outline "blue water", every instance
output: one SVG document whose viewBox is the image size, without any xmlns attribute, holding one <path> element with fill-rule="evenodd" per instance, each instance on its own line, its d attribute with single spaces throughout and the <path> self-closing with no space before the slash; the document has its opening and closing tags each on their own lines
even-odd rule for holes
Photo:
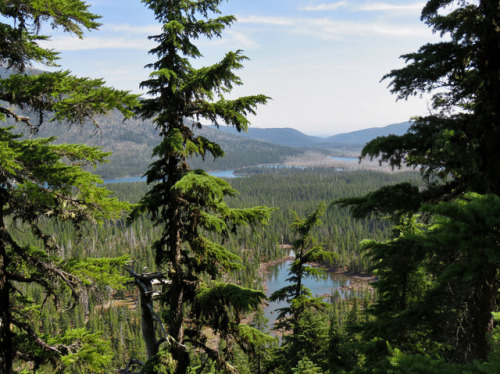
<svg viewBox="0 0 500 374">
<path fill-rule="evenodd" d="M 146 182 L 146 177 L 139 176 L 135 176 L 133 177 L 125 177 L 110 179 L 104 179 L 104 184 L 123 183 Z M 241 177 L 240 175 L 236 175 L 234 174 L 234 170 L 225 170 L 221 171 L 218 171 L 208 172 L 209 175 L 215 176 L 221 178 L 234 178 Z"/>
<path fill-rule="evenodd" d="M 327 157 L 336 161 L 347 162 L 359 162 L 359 158 L 357 157 L 346 157 L 330 156 L 332 157 Z"/>
<path fill-rule="evenodd" d="M 328 273 L 326 279 L 316 280 L 313 278 L 304 278 L 303 285 L 310 289 L 313 296 L 328 295 L 332 294 L 335 290 L 347 285 L 351 282 L 349 277 L 333 273 Z M 263 275 L 268 289 L 266 293 L 268 297 L 274 292 L 284 287 L 289 284 L 286 280 L 289 277 L 288 272 L 289 267 L 292 261 L 286 261 L 267 268 L 267 272 Z M 269 319 L 268 326 L 271 327 L 276 320 L 278 313 L 275 309 L 286 307 L 288 303 L 284 302 L 270 302 L 269 304 L 264 310 L 265 317 Z"/>
<path fill-rule="evenodd" d="M 289 169 L 294 168 L 298 169 L 303 170 L 307 169 L 309 167 L 303 166 L 294 166 L 290 165 L 274 164 L 262 164 L 264 165 L 259 165 L 260 168 L 282 169 Z"/>
<path fill-rule="evenodd" d="M 234 174 L 234 170 L 221 170 L 223 171 L 218 171 L 208 172 L 210 175 L 221 178 L 230 178 L 228 179 L 234 178 L 238 178 L 243 176 Z"/>
<path fill-rule="evenodd" d="M 144 182 L 146 182 L 146 177 L 136 176 L 134 177 L 124 177 L 109 179 L 104 179 L 104 184 L 124 183 Z"/>
</svg>

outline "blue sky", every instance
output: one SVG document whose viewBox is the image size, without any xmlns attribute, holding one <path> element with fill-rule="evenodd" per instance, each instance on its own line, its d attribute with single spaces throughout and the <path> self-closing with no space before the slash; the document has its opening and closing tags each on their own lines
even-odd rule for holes
<svg viewBox="0 0 500 374">
<path fill-rule="evenodd" d="M 218 60 L 229 50 L 242 49 L 250 59 L 239 73 L 245 84 L 235 90 L 234 95 L 265 94 L 272 97 L 272 101 L 264 107 L 260 107 L 256 117 L 250 118 L 255 127 L 292 127 L 308 134 L 328 135 L 405 121 L 412 116 L 427 113 L 428 99 L 417 97 L 397 103 L 387 88 L 388 81 L 380 82 L 381 77 L 392 69 L 404 66 L 399 55 L 415 51 L 423 44 L 438 39 L 419 19 L 424 2 L 416 0 L 390 0 L 380 1 L 358 0 L 231 0 L 221 6 L 222 13 L 235 15 L 239 20 L 217 40 L 200 40 L 199 45 L 206 58 L 196 62 L 197 66 L 208 65 Z M 150 11 L 137 0 L 87 0 L 94 12 L 103 16 L 100 30 L 87 33 L 84 41 L 58 32 L 47 45 L 61 52 L 60 64 L 77 75 L 104 78 L 109 85 L 139 93 L 139 84 L 150 73 L 142 67 L 154 59 L 147 52 L 153 45 L 147 40 L 147 36 L 158 32 L 160 28 Z"/>
</svg>

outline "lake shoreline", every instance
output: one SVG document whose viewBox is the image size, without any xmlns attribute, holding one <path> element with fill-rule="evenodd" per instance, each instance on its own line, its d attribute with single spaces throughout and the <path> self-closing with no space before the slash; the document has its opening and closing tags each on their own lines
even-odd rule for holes
<svg viewBox="0 0 500 374">
<path fill-rule="evenodd" d="M 259 276 L 264 282 L 262 286 L 263 286 L 263 290 L 267 295 L 268 289 L 267 283 L 266 283 L 264 278 L 264 274 L 268 273 L 268 268 L 284 262 L 293 260 L 295 257 L 291 256 L 287 256 L 282 258 L 266 262 L 262 262 L 259 264 L 259 268 L 258 272 Z"/>
<path fill-rule="evenodd" d="M 344 268 L 337 268 L 317 263 L 308 263 L 308 265 L 315 267 L 322 267 L 329 273 L 352 278 L 349 285 L 341 288 L 343 289 L 351 291 L 366 287 L 373 292 L 372 283 L 377 280 L 377 277 L 358 272 L 354 272 Z M 293 256 L 288 256 L 267 262 L 261 262 L 259 265 L 259 269 L 258 273 L 260 278 L 264 281 L 262 285 L 263 291 L 267 294 L 269 290 L 264 278 L 264 274 L 268 273 L 268 268 L 287 261 L 291 261 L 296 258 Z"/>
</svg>

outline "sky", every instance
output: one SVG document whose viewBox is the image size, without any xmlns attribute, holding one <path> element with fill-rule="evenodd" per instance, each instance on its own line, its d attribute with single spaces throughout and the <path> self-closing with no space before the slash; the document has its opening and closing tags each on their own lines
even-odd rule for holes
<svg viewBox="0 0 500 374">
<path fill-rule="evenodd" d="M 401 68 L 405 62 L 399 58 L 402 54 L 416 51 L 423 44 L 436 41 L 438 37 L 420 20 L 420 12 L 425 3 L 417 0 L 389 0 L 381 1 L 359 0 L 232 0 L 221 4 L 221 13 L 235 15 L 238 21 L 224 32 L 221 39 L 199 40 L 197 44 L 205 57 L 192 63 L 198 67 L 209 65 L 221 59 L 227 51 L 242 49 L 249 59 L 238 73 L 244 84 L 235 89 L 231 97 L 256 94 L 264 94 L 273 98 L 267 105 L 259 107 L 257 115 L 250 118 L 253 126 L 263 128 L 290 127 L 311 135 L 332 135 L 370 127 L 380 127 L 409 120 L 412 116 L 426 114 L 428 110 L 428 98 L 416 96 L 406 101 L 398 101 L 388 90 L 389 79 L 381 82 L 382 77 L 393 69 Z M 138 85 L 151 73 L 143 66 L 155 60 L 147 51 L 155 46 L 146 37 L 159 32 L 161 27 L 154 18 L 154 14 L 138 0 L 87 0 L 93 12 L 102 16 L 99 30 L 86 33 L 84 40 L 58 31 L 46 45 L 61 52 L 59 64 L 76 75 L 105 79 L 109 86 L 143 94 Z"/>
</svg>

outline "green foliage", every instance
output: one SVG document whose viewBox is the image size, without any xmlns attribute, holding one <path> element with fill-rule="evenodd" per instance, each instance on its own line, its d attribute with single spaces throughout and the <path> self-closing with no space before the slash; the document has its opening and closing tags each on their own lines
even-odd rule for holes
<svg viewBox="0 0 500 374">
<path fill-rule="evenodd" d="M 172 356 L 168 351 L 161 350 L 154 356 L 148 360 L 142 369 L 142 372 L 146 374 L 171 374 L 175 372 L 177 366 L 175 361 Z"/>
<path fill-rule="evenodd" d="M 162 318 L 168 332 L 169 352 L 176 363 L 175 373 L 186 373 L 192 360 L 192 350 L 199 349 L 220 370 L 234 371 L 223 352 L 215 350 L 208 345 L 205 327 L 209 327 L 222 338 L 228 340 L 238 332 L 240 313 L 256 309 L 265 297 L 262 292 L 216 280 L 228 272 L 242 268 L 238 256 L 207 236 L 225 238 L 239 227 L 259 225 L 268 221 L 272 210 L 263 206 L 248 209 L 230 209 L 223 199 L 237 194 L 227 182 L 211 176 L 200 170 L 190 171 L 188 160 L 194 156 L 205 157 L 209 154 L 215 158 L 223 156 L 223 151 L 218 144 L 194 133 L 194 128 L 200 128 L 202 118 L 216 125 L 223 123 L 244 131 L 249 125 L 246 115 L 255 113 L 256 105 L 265 103 L 268 97 L 257 95 L 228 101 L 224 95 L 241 82 L 235 71 L 241 68 L 246 57 L 239 51 L 227 53 L 220 62 L 208 67 L 194 69 L 189 60 L 203 56 L 191 40 L 201 37 L 220 37 L 223 30 L 236 19 L 232 16 L 209 17 L 213 14 L 218 15 L 220 0 L 196 2 L 173 2 L 166 6 L 162 1 L 144 0 L 145 5 L 154 12 L 156 18 L 163 26 L 161 34 L 149 37 L 159 45 L 149 52 L 159 59 L 147 67 L 155 69 L 141 86 L 148 89 L 149 97 L 143 101 L 140 111 L 142 119 L 152 119 L 161 136 L 161 143 L 152 150 L 155 160 L 146 172 L 147 182 L 153 186 L 139 203 L 134 213 L 135 218 L 144 212 L 150 214 L 152 219 L 162 230 L 161 236 L 153 244 L 156 254 L 156 264 L 168 280 L 161 289 Z"/>
<path fill-rule="evenodd" d="M 136 96 L 128 94 L 128 92 L 115 90 L 104 86 L 103 79 L 78 78 L 70 75 L 69 71 L 59 71 L 57 72 L 47 72 L 35 75 L 15 74 L 0 81 L 0 94 L 2 99 L 23 109 L 31 110 L 38 114 L 38 119 L 36 123 L 27 117 L 16 117 L 15 112 L 8 112 L 7 108 L 3 109 L 4 114 L 28 125 L 31 131 L 36 132 L 45 119 L 54 122 L 64 122 L 70 124 L 82 124 L 90 120 L 98 125 L 96 120 L 97 116 L 105 114 L 116 107 L 125 117 L 129 117 L 133 114 L 130 108 L 136 105 Z"/>
<path fill-rule="evenodd" d="M 500 34 L 496 26 L 500 13 L 500 3 L 496 0 L 466 1 L 445 1 L 429 0 L 422 12 L 422 19 L 436 32 L 447 38 L 443 41 L 422 46 L 417 52 L 404 55 L 406 66 L 392 71 L 383 78 L 390 79 L 390 89 L 401 99 L 427 92 L 432 92 L 431 115 L 415 118 L 408 132 L 402 136 L 381 137 L 369 142 L 362 151 L 362 157 L 378 158 L 396 168 L 407 165 L 420 169 L 425 181 L 425 188 L 417 188 L 404 184 L 385 188 L 360 198 L 342 200 L 341 204 L 353 206 L 355 216 L 388 215 L 396 224 L 392 240 L 365 242 L 365 249 L 373 264 L 380 300 L 371 310 L 375 318 L 364 327 L 367 359 L 366 370 L 389 370 L 382 357 L 389 353 L 384 341 L 389 341 L 397 358 L 391 362 L 405 363 L 401 372 L 422 372 L 434 369 L 438 372 L 461 372 L 452 365 L 487 360 L 492 347 L 489 337 L 492 331 L 492 313 L 497 309 L 496 302 L 499 284 L 498 247 L 494 225 L 500 184 L 498 143 L 500 139 L 500 79 Z"/>
<path fill-rule="evenodd" d="M 295 374 L 319 374 L 323 373 L 322 369 L 314 364 L 312 361 L 307 358 L 307 356 L 304 356 L 299 362 L 296 367 L 292 369 L 292 373 Z"/>
<path fill-rule="evenodd" d="M 311 236 L 313 227 L 321 224 L 320 218 L 325 209 L 325 204 L 320 204 L 313 213 L 302 220 L 294 211 L 295 218 L 290 228 L 297 233 L 297 238 L 294 242 L 295 259 L 290 266 L 288 281 L 290 285 L 274 292 L 270 297 L 271 301 L 280 301 L 287 300 L 289 306 L 278 309 L 279 314 L 274 329 L 282 329 L 285 334 L 283 344 L 274 364 L 287 372 L 296 364 L 301 368 L 299 360 L 304 354 L 313 357 L 318 356 L 322 346 L 326 346 L 326 333 L 325 326 L 314 313 L 324 311 L 328 305 L 320 298 L 312 298 L 310 290 L 302 285 L 303 279 L 307 277 L 319 278 L 326 274 L 325 270 L 305 265 L 311 262 L 326 261 L 332 256 L 332 252 L 325 252 L 322 247 L 315 244 Z"/>
<path fill-rule="evenodd" d="M 320 298 L 312 298 L 309 290 L 302 285 L 303 278 L 308 277 L 313 277 L 318 278 L 324 276 L 327 272 L 323 269 L 305 265 L 310 262 L 327 261 L 333 256 L 332 252 L 324 251 L 322 247 L 315 245 L 311 237 L 311 232 L 314 226 L 321 224 L 320 216 L 324 213 L 325 207 L 322 203 L 316 210 L 304 219 L 299 218 L 298 215 L 294 212 L 295 219 L 291 226 L 292 230 L 297 233 L 297 238 L 294 243 L 295 259 L 290 266 L 289 274 L 290 276 L 287 281 L 290 285 L 274 292 L 269 299 L 272 301 L 281 301 L 286 300 L 290 305 L 286 307 L 279 309 L 279 321 L 276 325 L 275 329 L 281 329 L 288 330 L 292 328 L 295 335 L 298 322 L 302 313 L 309 309 L 323 309 L 325 305 Z M 290 319 L 286 318 L 290 315 Z"/>
<path fill-rule="evenodd" d="M 259 308 L 260 304 L 265 297 L 263 292 L 242 287 L 237 285 L 213 282 L 209 285 L 202 285 L 196 296 L 196 307 L 200 309 L 196 313 L 198 320 L 210 327 L 216 332 L 220 331 L 222 332 L 226 331 L 232 326 L 228 325 L 230 321 L 239 321 L 241 313 L 249 312 Z M 232 311 L 231 315 L 228 311 Z"/>
<path fill-rule="evenodd" d="M 498 352 L 490 354 L 487 361 L 481 361 L 477 360 L 471 363 L 465 364 L 455 364 L 447 362 L 443 359 L 434 359 L 425 355 L 412 355 L 406 354 L 397 349 L 391 349 L 389 346 L 390 355 L 388 359 L 391 367 L 387 372 L 393 374 L 399 373 L 420 374 L 428 373 L 433 374 L 458 373 L 465 374 L 471 374 L 478 373 L 489 374 L 497 373 L 500 368 Z"/>
<path fill-rule="evenodd" d="M 109 369 L 112 357 L 112 353 L 109 341 L 102 340 L 98 334 L 92 334 L 84 329 L 69 329 L 59 338 L 52 338 L 48 340 L 48 344 L 55 346 L 60 345 L 68 346 L 68 353 L 63 356 L 61 360 L 64 365 L 70 370 L 76 371 L 82 373 L 106 373 Z"/>
<path fill-rule="evenodd" d="M 23 340 L 37 335 L 30 325 L 30 314 L 15 312 L 20 309 L 25 311 L 35 301 L 21 298 L 13 298 L 19 284 L 35 283 L 41 286 L 48 295 L 56 296 L 65 290 L 70 291 L 75 300 L 99 283 L 116 285 L 125 280 L 116 270 L 127 261 L 127 257 L 112 259 L 87 259 L 65 258 L 60 256 L 60 249 L 51 235 L 43 230 L 42 226 L 47 219 L 51 218 L 69 222 L 78 229 L 87 222 L 98 223 L 115 218 L 128 209 L 129 205 L 107 196 L 111 193 L 95 183 L 100 179 L 81 169 L 81 165 L 87 162 L 96 162 L 104 155 L 93 148 L 79 145 L 51 146 L 50 139 L 26 140 L 19 140 L 2 129 L 0 133 L 7 149 L 11 150 L 10 163 L 19 167 L 4 170 L 2 181 L 1 202 L 1 222 L 4 229 L 1 239 L 1 252 L 7 282 L 3 286 L 9 300 L 5 304 L 5 316 L 17 329 L 13 330 L 13 335 L 3 339 L 15 339 L 19 345 L 19 350 L 23 352 Z M 41 340 L 34 340 L 39 341 L 41 349 L 51 353 L 38 356 L 34 349 L 22 353 L 36 362 L 48 357 L 55 363 L 62 351 L 53 349 Z M 38 240 L 35 246 L 20 244 L 18 231 L 30 230 Z M 69 160 L 69 164 L 63 160 Z"/>
<path fill-rule="evenodd" d="M 55 138 L 23 139 L 13 133 L 13 129 L 4 125 L 0 129 L 0 302 L 0 373 L 12 373 L 14 364 L 22 367 L 29 364 L 35 369 L 48 364 L 56 372 L 63 372 L 65 364 L 78 367 L 80 371 L 107 371 L 110 358 L 107 346 L 96 335 L 80 330 L 67 330 L 67 325 L 58 332 L 61 341 L 44 340 L 36 322 L 40 316 L 40 304 L 52 300 L 57 306 L 61 298 L 69 302 L 70 310 L 80 298 L 85 298 L 90 289 L 96 289 L 100 282 L 109 282 L 112 278 L 115 285 L 123 279 L 115 270 L 126 262 L 126 257 L 115 259 L 92 259 L 78 260 L 64 256 L 51 232 L 44 230 L 45 223 L 50 220 L 68 223 L 80 230 L 86 223 L 97 224 L 119 217 L 131 207 L 111 196 L 101 185 L 101 180 L 83 169 L 102 163 L 108 155 L 97 148 L 83 145 L 53 144 Z M 0 63 L 7 73 L 0 81 L 0 120 L 20 123 L 35 133 L 47 119 L 54 122 L 64 120 L 70 124 L 91 121 L 112 109 L 117 109 L 126 117 L 132 115 L 132 109 L 137 103 L 137 97 L 126 92 L 107 88 L 102 80 L 74 77 L 63 71 L 35 75 L 26 73 L 26 68 L 35 63 L 56 67 L 57 52 L 40 47 L 38 43 L 50 39 L 41 33 L 43 24 L 83 37 L 83 30 L 97 29 L 97 17 L 88 10 L 89 6 L 80 0 L 62 1 L 24 0 L 0 3 L 1 23 Z M 24 296 L 25 288 L 37 289 L 38 298 Z M 31 236 L 37 239 L 27 240 Z"/>
<path fill-rule="evenodd" d="M 271 344 L 276 342 L 276 339 L 264 333 L 260 329 L 244 324 L 240 324 L 238 327 L 238 333 L 239 339 L 246 342 L 247 347 L 262 346 Z M 257 313 L 261 310 L 259 309 Z"/>
<path fill-rule="evenodd" d="M 258 273 L 260 262 L 280 258 L 288 254 L 288 250 L 275 245 L 284 238 L 284 243 L 292 243 L 294 239 L 287 231 L 293 215 L 287 208 L 293 208 L 301 216 L 313 210 L 323 200 L 332 194 L 339 197 L 352 195 L 388 183 L 395 183 L 410 179 L 415 179 L 416 175 L 402 173 L 390 174 L 370 172 L 360 172 L 348 173 L 325 169 L 313 170 L 284 170 L 267 174 L 230 180 L 232 187 L 242 192 L 227 202 L 230 207 L 240 208 L 246 205 L 273 205 L 278 208 L 272 216 L 268 225 L 257 231 L 241 229 L 226 238 L 224 244 L 230 251 L 241 257 L 240 270 L 232 274 L 223 274 L 220 281 L 225 283 L 229 279 L 246 288 L 262 287 L 262 281 Z M 93 333 L 99 333 L 105 340 L 110 342 L 113 353 L 111 368 L 124 367 L 131 356 L 145 362 L 146 351 L 142 337 L 140 310 L 137 306 L 133 285 L 122 291 L 99 287 L 100 295 L 89 294 L 88 303 L 77 304 L 74 309 L 58 313 L 62 308 L 72 304 L 70 295 L 59 295 L 58 307 L 46 301 L 42 310 L 31 312 L 30 321 L 36 321 L 41 333 L 56 336 L 62 334 L 67 326 L 74 328 L 86 328 Z M 147 217 L 141 216 L 128 227 L 123 221 L 107 221 L 100 225 L 86 225 L 80 238 L 69 223 L 45 220 L 41 225 L 44 232 L 50 232 L 54 237 L 61 253 L 66 258 L 76 257 L 82 261 L 89 256 L 101 258 L 126 255 L 134 261 L 136 270 L 146 268 L 148 272 L 155 270 L 154 253 L 150 245 L 161 236 L 161 230 Z M 360 266 L 366 259 L 360 260 L 357 242 L 368 234 L 387 239 L 389 233 L 388 225 L 371 220 L 355 221 L 343 210 L 333 207 L 323 216 L 324 226 L 314 228 L 314 235 L 325 244 L 325 249 L 339 251 L 334 263 L 340 266 Z M 233 337 L 244 349 L 236 349 L 236 343 L 232 343 L 231 362 L 241 373 L 263 373 L 277 342 L 253 339 L 254 331 L 248 331 L 250 343 L 246 344 L 246 329 L 245 336 Z M 325 341 L 323 348 L 314 359 L 321 357 L 321 362 L 329 362 L 330 358 L 335 359 L 338 367 L 348 370 L 353 367 L 352 358 L 353 347 L 348 344 L 350 338 L 345 333 L 346 319 L 353 303 L 347 299 L 340 299 L 340 295 L 336 299 L 339 333 L 338 342 L 333 345 Z M 144 183 L 120 183 L 107 185 L 122 200 L 136 201 L 150 188 Z M 22 287 L 23 292 L 41 305 L 45 297 L 37 287 Z M 258 330 L 267 331 L 265 317 L 257 311 L 250 324 Z M 23 230 L 22 244 L 36 246 L 37 240 L 29 231 Z M 321 322 L 328 331 L 331 314 L 329 310 Z M 193 366 L 206 362 L 206 357 L 193 357 Z M 207 333 L 209 344 L 215 344 L 211 333 Z M 54 372 L 49 367 L 45 366 L 41 373 Z M 361 301 L 361 320 L 366 311 Z M 236 325 L 232 325 L 234 335 Z"/>
</svg>

